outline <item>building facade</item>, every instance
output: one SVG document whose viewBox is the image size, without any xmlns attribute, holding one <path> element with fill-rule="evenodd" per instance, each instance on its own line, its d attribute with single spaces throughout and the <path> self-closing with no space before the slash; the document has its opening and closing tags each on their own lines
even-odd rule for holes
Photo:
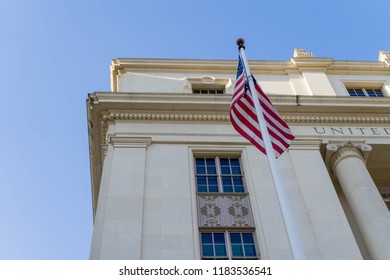
<svg viewBox="0 0 390 280">
<path fill-rule="evenodd" d="M 281 211 L 266 157 L 235 131 L 230 122 L 229 109 L 234 86 L 237 61 L 213 60 L 115 59 L 111 65 L 111 92 L 96 92 L 88 96 L 87 103 L 94 226 L 90 259 L 293 259 Z M 287 122 L 296 137 L 289 149 L 277 160 L 283 177 L 288 197 L 307 259 L 390 259 L 390 52 L 380 51 L 378 61 L 339 61 L 328 58 L 318 58 L 302 49 L 295 49 L 291 61 L 249 61 L 252 72 L 276 108 Z"/>
</svg>

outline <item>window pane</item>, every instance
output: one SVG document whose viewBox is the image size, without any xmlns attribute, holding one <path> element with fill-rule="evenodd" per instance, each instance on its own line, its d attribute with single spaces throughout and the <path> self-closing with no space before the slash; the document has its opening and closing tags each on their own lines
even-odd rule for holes
<svg viewBox="0 0 390 280">
<path fill-rule="evenodd" d="M 244 192 L 243 182 L 242 177 L 233 177 L 234 191 L 237 192 Z"/>
<path fill-rule="evenodd" d="M 218 192 L 218 186 L 216 185 L 213 185 L 209 186 L 209 192 Z"/>
<path fill-rule="evenodd" d="M 198 186 L 200 185 L 204 185 L 208 184 L 206 182 L 206 177 L 204 176 L 197 176 L 196 179 L 197 177 L 197 182 Z"/>
<path fill-rule="evenodd" d="M 226 166 L 221 166 L 221 174 L 231 174 L 230 167 Z"/>
<path fill-rule="evenodd" d="M 232 245 L 232 253 L 234 257 L 237 257 L 244 256 L 243 252 L 242 247 L 241 245 Z"/>
<path fill-rule="evenodd" d="M 229 159 L 227 158 L 221 158 L 220 161 L 221 166 L 229 166 Z"/>
<path fill-rule="evenodd" d="M 239 166 L 237 167 L 232 166 L 232 174 L 241 174 L 241 170 Z"/>
<path fill-rule="evenodd" d="M 203 244 L 202 249 L 203 256 L 214 256 L 213 247 L 212 245 L 204 245 Z"/>
<path fill-rule="evenodd" d="M 224 186 L 223 188 L 223 192 L 233 192 L 233 186 Z"/>
<path fill-rule="evenodd" d="M 226 250 L 225 245 L 216 245 L 215 248 L 215 256 L 226 256 Z"/>
<path fill-rule="evenodd" d="M 232 244 L 240 244 L 242 243 L 241 238 L 241 234 L 239 233 L 230 233 L 230 239 Z"/>
<path fill-rule="evenodd" d="M 207 192 L 207 187 L 205 186 L 198 186 L 198 192 Z"/>
<path fill-rule="evenodd" d="M 203 233 L 202 232 L 201 237 L 202 244 L 212 244 L 212 233 Z"/>
<path fill-rule="evenodd" d="M 246 256 L 256 256 L 256 252 L 255 247 L 254 245 L 244 245 L 245 255 Z"/>
<path fill-rule="evenodd" d="M 216 169 L 216 167 L 214 166 L 207 166 L 207 174 L 217 174 Z"/>
<path fill-rule="evenodd" d="M 203 166 L 196 166 L 196 170 L 197 174 L 206 174 L 206 168 Z"/>
<path fill-rule="evenodd" d="M 243 185 L 243 182 L 242 177 L 233 177 L 233 181 L 234 185 Z"/>
<path fill-rule="evenodd" d="M 231 186 L 232 184 L 232 178 L 229 176 L 223 176 L 222 178 L 222 182 L 223 186 Z"/>
<path fill-rule="evenodd" d="M 224 186 L 223 189 L 224 192 L 228 193 L 232 193 L 233 191 L 233 186 Z"/>
<path fill-rule="evenodd" d="M 236 166 L 234 167 L 240 166 L 239 161 L 239 159 L 237 158 L 231 158 L 230 160 L 231 166 Z"/>
<path fill-rule="evenodd" d="M 211 176 L 207 177 L 207 182 L 209 186 L 212 185 L 213 185 L 217 186 L 218 184 L 217 180 L 217 176 Z"/>
<path fill-rule="evenodd" d="M 253 234 L 251 233 L 242 233 L 243 242 L 249 244 L 247 243 L 251 244 L 254 244 Z"/>
<path fill-rule="evenodd" d="M 225 244 L 225 242 L 224 233 L 214 233 L 214 243 L 217 244 Z"/>
<path fill-rule="evenodd" d="M 206 172 L 205 163 L 204 158 L 196 158 L 196 170 L 197 174 L 205 174 Z"/>
</svg>

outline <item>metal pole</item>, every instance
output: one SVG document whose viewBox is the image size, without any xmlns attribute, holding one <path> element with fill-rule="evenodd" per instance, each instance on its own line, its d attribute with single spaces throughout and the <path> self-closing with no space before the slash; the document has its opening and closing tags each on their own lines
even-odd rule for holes
<svg viewBox="0 0 390 280">
<path fill-rule="evenodd" d="M 239 47 L 239 51 L 244 67 L 246 78 L 249 83 L 249 87 L 252 94 L 252 98 L 254 103 L 259 124 L 264 143 L 268 161 L 275 187 L 287 234 L 290 246 L 294 259 L 306 259 L 305 256 L 303 247 L 299 233 L 293 216 L 291 208 L 277 162 L 274 151 L 263 114 L 263 111 L 257 96 L 257 92 L 255 88 L 253 78 L 250 71 L 245 52 L 244 39 L 240 39 L 236 41 Z"/>
</svg>

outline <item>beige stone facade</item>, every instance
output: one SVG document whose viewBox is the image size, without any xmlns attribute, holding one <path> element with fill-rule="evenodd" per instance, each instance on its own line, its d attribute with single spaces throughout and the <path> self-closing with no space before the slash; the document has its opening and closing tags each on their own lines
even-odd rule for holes
<svg viewBox="0 0 390 280">
<path fill-rule="evenodd" d="M 89 95 L 87 101 L 94 224 L 90 259 L 178 259 L 233 258 L 292 259 L 291 251 L 266 157 L 233 130 L 229 117 L 229 107 L 233 92 L 237 61 L 213 60 L 117 59 L 111 63 L 111 92 L 96 92 Z M 249 61 L 253 73 L 265 92 L 291 128 L 296 137 L 290 149 L 278 159 L 286 189 L 307 259 L 390 259 L 390 213 L 388 208 L 390 195 L 390 52 L 380 51 L 378 61 L 337 61 L 330 58 L 318 58 L 302 49 L 296 49 L 290 61 Z M 225 176 L 222 171 L 227 161 L 232 171 L 239 162 L 240 172 Z M 216 174 L 203 174 L 202 168 L 212 161 Z M 224 183 L 230 178 L 236 191 L 226 191 Z M 353 90 L 364 96 L 349 96 Z"/>
</svg>

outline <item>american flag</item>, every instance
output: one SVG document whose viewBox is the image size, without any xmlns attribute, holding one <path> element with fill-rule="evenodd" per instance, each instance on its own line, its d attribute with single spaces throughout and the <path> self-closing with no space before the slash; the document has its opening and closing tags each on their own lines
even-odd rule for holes
<svg viewBox="0 0 390 280">
<path fill-rule="evenodd" d="M 248 140 L 262 152 L 266 154 L 265 146 L 263 140 L 262 134 L 253 101 L 252 97 L 258 98 L 261 105 L 263 114 L 271 140 L 272 145 L 277 159 L 290 145 L 293 139 L 295 138 L 288 126 L 273 106 L 271 102 L 262 90 L 252 75 L 254 82 L 256 92 L 254 94 L 250 91 L 248 81 L 244 72 L 243 62 L 240 55 L 238 67 L 235 87 L 230 109 L 230 116 L 232 124 L 236 131 Z"/>
</svg>

